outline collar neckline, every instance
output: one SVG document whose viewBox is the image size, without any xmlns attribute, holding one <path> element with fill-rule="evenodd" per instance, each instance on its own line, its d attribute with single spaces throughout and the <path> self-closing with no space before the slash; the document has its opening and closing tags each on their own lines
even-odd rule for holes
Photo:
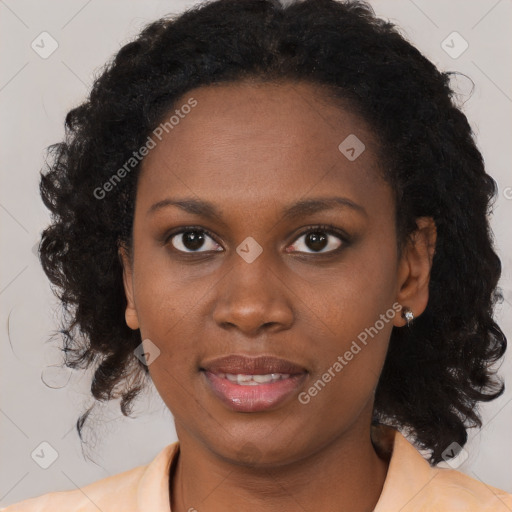
<svg viewBox="0 0 512 512">
<path fill-rule="evenodd" d="M 372 442 L 378 455 L 389 463 L 386 477 L 381 494 L 373 512 L 387 512 L 395 509 L 399 502 L 404 507 L 410 499 L 421 491 L 435 475 L 428 463 L 408 440 L 397 430 L 391 427 L 382 425 L 372 425 L 371 432 Z M 154 511 L 172 511 L 170 506 L 172 485 L 180 453 L 179 440 L 165 447 L 149 465 L 141 481 L 137 498 L 138 512 L 145 512 L 148 502 L 155 503 Z"/>
</svg>

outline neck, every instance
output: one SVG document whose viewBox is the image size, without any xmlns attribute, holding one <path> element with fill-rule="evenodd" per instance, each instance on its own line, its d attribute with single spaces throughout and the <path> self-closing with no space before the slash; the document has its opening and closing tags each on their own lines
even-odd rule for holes
<svg viewBox="0 0 512 512">
<path fill-rule="evenodd" d="M 315 451 L 309 456 L 291 464 L 276 466 L 256 466 L 234 464 L 220 458 L 191 436 L 177 430 L 180 441 L 180 451 L 171 480 L 171 512 L 221 512 L 237 512 L 241 510 L 264 510 L 268 512 L 288 510 L 310 510 L 364 512 L 372 511 L 380 496 L 386 475 L 388 463 L 377 455 L 371 441 L 369 421 L 366 429 L 356 426 Z"/>
</svg>

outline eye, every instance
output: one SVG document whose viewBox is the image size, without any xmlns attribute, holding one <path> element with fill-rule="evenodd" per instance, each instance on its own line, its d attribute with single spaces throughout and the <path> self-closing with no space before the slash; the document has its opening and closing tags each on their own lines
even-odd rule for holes
<svg viewBox="0 0 512 512">
<path fill-rule="evenodd" d="M 189 253 L 193 253 L 213 251 L 219 251 L 218 247 L 220 247 L 213 239 L 211 235 L 205 230 L 202 228 L 191 227 L 172 233 L 167 239 L 167 243 L 171 243 L 174 248 L 181 252 Z M 204 250 L 198 250 L 200 249 L 206 249 Z"/>
<path fill-rule="evenodd" d="M 296 252 L 305 252 L 311 254 L 319 253 L 327 248 L 326 253 L 333 252 L 346 242 L 348 242 L 348 237 L 332 226 L 326 225 L 320 225 L 309 229 L 304 233 L 300 237 L 291 247 L 296 250 L 302 246 L 311 251 L 300 249 Z M 303 238 L 304 242 L 298 242 Z M 287 252 L 293 252 L 288 249 Z"/>
<path fill-rule="evenodd" d="M 333 226 L 327 225 L 320 225 L 309 229 L 301 235 L 293 245 L 286 249 L 286 252 L 304 252 L 309 254 L 334 252 L 341 246 L 349 242 L 348 236 L 344 233 Z M 170 243 L 178 252 L 192 254 L 212 251 L 219 252 L 223 250 L 208 231 L 200 227 L 191 226 L 172 233 L 166 239 L 166 244 Z M 300 248 L 302 244 L 305 249 Z M 300 242 L 301 238 L 305 241 Z"/>
</svg>

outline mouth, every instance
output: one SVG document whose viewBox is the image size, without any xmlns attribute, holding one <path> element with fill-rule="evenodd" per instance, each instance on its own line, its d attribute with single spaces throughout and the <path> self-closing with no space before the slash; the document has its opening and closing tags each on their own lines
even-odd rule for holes
<svg viewBox="0 0 512 512">
<path fill-rule="evenodd" d="M 200 369 L 205 378 L 208 387 L 218 399 L 230 409 L 240 412 L 258 412 L 276 408 L 294 394 L 304 381 L 308 373 L 306 369 L 289 361 L 269 356 L 261 356 L 254 358 L 238 355 L 232 355 L 204 363 Z"/>
</svg>

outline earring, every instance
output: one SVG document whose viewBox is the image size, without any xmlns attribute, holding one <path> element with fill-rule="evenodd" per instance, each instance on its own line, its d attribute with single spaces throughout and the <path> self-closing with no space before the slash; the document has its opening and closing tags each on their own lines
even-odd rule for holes
<svg viewBox="0 0 512 512">
<path fill-rule="evenodd" d="M 409 327 L 412 323 L 414 319 L 414 315 L 411 309 L 407 307 L 403 307 L 402 310 L 401 315 L 406 321 L 407 326 Z"/>
</svg>

